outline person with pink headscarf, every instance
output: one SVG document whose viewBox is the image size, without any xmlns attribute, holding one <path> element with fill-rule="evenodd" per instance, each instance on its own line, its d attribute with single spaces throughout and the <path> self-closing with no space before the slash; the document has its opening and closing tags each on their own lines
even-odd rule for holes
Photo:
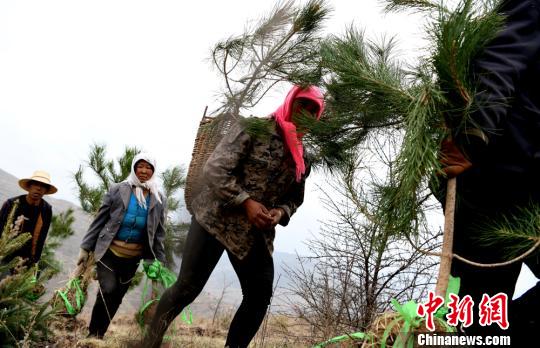
<svg viewBox="0 0 540 348">
<path fill-rule="evenodd" d="M 311 116 L 319 120 L 324 110 L 323 95 L 317 87 L 309 86 L 305 88 L 294 86 L 289 92 L 283 104 L 266 120 L 270 135 L 258 136 L 247 131 L 245 119 L 241 119 L 221 141 L 209 158 L 203 169 L 204 186 L 192 201 L 193 218 L 187 238 L 180 271 L 177 282 L 165 291 L 159 302 L 155 315 L 143 343 L 143 347 L 159 347 L 163 336 L 169 325 L 180 312 L 196 298 L 203 288 L 224 251 L 226 251 L 241 284 L 243 299 L 231 323 L 225 346 L 230 348 L 247 347 L 256 333 L 264 317 L 272 295 L 274 268 L 272 255 L 276 224 L 286 226 L 294 213 L 303 202 L 305 181 L 309 173 L 309 165 L 306 161 L 302 139 L 303 133 L 297 129 L 297 116 Z"/>
</svg>

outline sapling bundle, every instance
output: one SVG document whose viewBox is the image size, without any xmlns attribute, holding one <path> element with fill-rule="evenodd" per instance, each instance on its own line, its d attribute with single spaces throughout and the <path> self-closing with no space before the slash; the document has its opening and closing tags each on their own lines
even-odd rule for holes
<svg viewBox="0 0 540 348">
<path fill-rule="evenodd" d="M 54 308 L 57 308 L 59 314 L 65 316 L 70 317 L 75 316 L 80 313 L 86 301 L 87 295 L 87 290 L 89 285 L 94 278 L 95 272 L 93 252 L 89 254 L 87 261 L 77 266 L 71 275 L 65 286 L 60 289 L 56 290 L 51 303 Z"/>
</svg>

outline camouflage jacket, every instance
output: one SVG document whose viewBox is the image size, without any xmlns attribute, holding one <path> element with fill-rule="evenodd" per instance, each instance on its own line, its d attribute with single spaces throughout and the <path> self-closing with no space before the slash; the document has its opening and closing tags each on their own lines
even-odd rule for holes
<svg viewBox="0 0 540 348">
<path fill-rule="evenodd" d="M 265 205 L 267 209 L 278 207 L 283 208 L 285 212 L 279 224 L 285 227 L 298 207 L 303 203 L 305 180 L 310 171 L 306 160 L 306 174 L 299 183 L 295 179 L 295 163 L 286 148 L 273 120 L 269 119 L 268 122 L 272 122 L 271 135 L 263 138 L 254 138 L 247 134 L 241 124 L 236 124 L 217 146 L 203 168 L 204 184 L 199 194 L 193 199 L 192 206 L 195 218 L 207 231 L 218 239 L 228 250 L 241 259 L 245 257 L 254 242 L 254 233 L 263 233 L 269 252 L 273 253 L 273 242 L 275 235 L 275 229 L 260 231 L 250 224 L 242 204 L 247 198 L 251 198 Z"/>
</svg>

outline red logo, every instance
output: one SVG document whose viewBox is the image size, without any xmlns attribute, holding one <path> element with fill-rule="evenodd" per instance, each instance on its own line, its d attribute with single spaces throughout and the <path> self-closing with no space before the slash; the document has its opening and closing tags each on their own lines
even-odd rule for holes
<svg viewBox="0 0 540 348">
<path fill-rule="evenodd" d="M 471 296 L 467 294 L 460 302 L 459 296 L 453 294 L 449 294 L 450 301 L 448 304 L 449 312 L 446 316 L 448 325 L 453 326 L 457 326 L 461 322 L 465 328 L 469 326 L 473 323 L 473 310 L 474 302 Z"/>
<path fill-rule="evenodd" d="M 499 293 L 491 297 L 487 294 L 483 294 L 482 299 L 479 305 L 479 325 L 486 326 L 496 324 L 503 329 L 507 329 L 509 326 L 507 310 L 508 296 L 504 293 Z M 448 313 L 446 314 L 447 324 L 451 326 L 458 326 L 461 322 L 465 328 L 473 324 L 473 312 L 474 302 L 470 295 L 466 295 L 460 300 L 459 296 L 454 294 L 449 294 Z M 428 294 L 428 301 L 424 303 L 419 304 L 417 308 L 417 315 L 420 317 L 425 317 L 426 326 L 428 330 L 435 331 L 434 319 L 434 315 L 440 307 L 444 305 L 444 299 L 440 296 L 436 296 L 431 290 Z"/>
<path fill-rule="evenodd" d="M 507 294 L 499 293 L 491 297 L 487 294 L 483 294 L 482 299 L 479 306 L 480 325 L 485 326 L 490 325 L 494 323 L 498 324 L 500 328 L 507 329 L 509 326 L 507 314 Z"/>
<path fill-rule="evenodd" d="M 426 316 L 426 326 L 430 331 L 434 331 L 435 329 L 434 321 L 433 316 L 436 311 L 444 304 L 444 300 L 441 296 L 437 296 L 430 290 L 428 296 L 428 301 L 424 304 L 419 304 L 417 310 L 417 315 L 421 317 Z"/>
</svg>

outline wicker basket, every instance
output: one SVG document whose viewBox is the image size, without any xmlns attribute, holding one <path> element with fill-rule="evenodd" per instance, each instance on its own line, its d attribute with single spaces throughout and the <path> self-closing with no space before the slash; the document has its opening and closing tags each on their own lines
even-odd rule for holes
<svg viewBox="0 0 540 348">
<path fill-rule="evenodd" d="M 191 202 L 201 189 L 203 182 L 203 177 L 202 172 L 205 164 L 209 157 L 225 134 L 229 131 L 236 118 L 231 114 L 226 113 L 213 117 L 205 116 L 201 119 L 194 144 L 191 161 L 188 169 L 188 173 L 186 178 L 185 193 L 185 201 L 188 211 L 192 214 Z"/>
</svg>

